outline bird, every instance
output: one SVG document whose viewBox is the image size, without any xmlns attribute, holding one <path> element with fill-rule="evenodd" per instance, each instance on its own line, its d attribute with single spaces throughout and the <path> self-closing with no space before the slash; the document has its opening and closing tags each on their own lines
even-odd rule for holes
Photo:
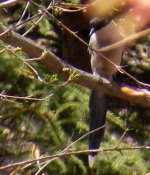
<svg viewBox="0 0 150 175">
<path fill-rule="evenodd" d="M 100 17 L 95 17 L 90 21 L 90 25 L 91 29 L 89 36 L 90 36 L 88 52 L 89 52 L 90 56 L 91 67 L 93 75 L 106 79 L 111 82 L 113 82 L 113 76 L 117 71 L 117 69 L 115 65 L 120 65 L 122 56 L 125 46 L 123 45 L 111 50 L 104 52 L 101 54 L 91 49 L 99 49 L 106 46 L 116 43 L 123 39 L 123 37 L 119 31 L 117 24 L 114 19 L 103 19 Z M 106 116 L 107 110 L 107 105 L 108 103 L 107 96 L 101 92 L 95 91 L 97 90 L 92 90 L 89 101 L 89 106 L 90 126 L 89 128 L 90 132 L 91 132 L 89 136 L 89 150 L 99 149 L 101 141 L 103 140 L 105 128 L 99 129 L 98 131 L 92 132 L 90 131 L 92 131 L 105 125 Z M 96 158 L 97 152 L 92 152 L 88 154 L 88 158 L 89 166 L 93 167 Z M 111 64 L 109 61 L 104 58 L 105 57 L 115 64 Z M 102 56 L 103 53 L 104 57 Z"/>
</svg>

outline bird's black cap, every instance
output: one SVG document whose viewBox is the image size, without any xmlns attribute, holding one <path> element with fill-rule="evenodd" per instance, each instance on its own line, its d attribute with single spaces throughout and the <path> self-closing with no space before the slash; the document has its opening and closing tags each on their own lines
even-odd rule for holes
<svg viewBox="0 0 150 175">
<path fill-rule="evenodd" d="M 90 22 L 91 31 L 90 32 L 90 36 L 94 33 L 107 25 L 111 20 L 112 19 L 106 18 L 97 17 L 93 18 Z"/>
</svg>

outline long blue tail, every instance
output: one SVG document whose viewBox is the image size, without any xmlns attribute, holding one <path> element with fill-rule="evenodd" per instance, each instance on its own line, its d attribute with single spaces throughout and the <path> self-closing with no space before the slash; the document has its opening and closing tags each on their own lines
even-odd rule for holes
<svg viewBox="0 0 150 175">
<path fill-rule="evenodd" d="M 91 131 L 104 125 L 105 123 L 106 114 L 107 110 L 107 99 L 106 95 L 100 93 L 94 90 L 93 90 L 91 94 L 89 102 L 90 116 L 90 131 Z M 98 149 L 103 138 L 104 134 L 104 128 L 103 128 L 99 130 L 90 134 L 89 139 L 89 149 Z M 97 153 L 95 151 L 94 153 L 90 153 L 90 156 L 95 157 Z"/>
</svg>

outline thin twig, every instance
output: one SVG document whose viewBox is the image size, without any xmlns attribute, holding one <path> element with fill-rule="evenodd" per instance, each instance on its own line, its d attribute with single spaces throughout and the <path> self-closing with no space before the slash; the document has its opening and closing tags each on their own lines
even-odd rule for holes
<svg viewBox="0 0 150 175">
<path fill-rule="evenodd" d="M 31 72 L 35 72 L 34 73 L 38 79 L 40 81 L 44 83 L 45 84 L 47 84 L 46 81 L 43 80 L 39 75 L 39 74 L 36 69 L 31 66 L 28 62 L 24 61 L 23 63 L 33 71 Z"/>
<path fill-rule="evenodd" d="M 1 3 L 0 4 L 0 10 L 2 8 L 6 8 L 10 6 L 14 5 L 24 0 L 8 0 L 8 1 Z"/>
<path fill-rule="evenodd" d="M 99 152 L 103 152 L 118 151 L 133 150 L 150 150 L 150 146 L 136 146 L 132 147 L 128 147 L 116 148 L 118 149 L 114 148 L 99 149 L 91 150 L 75 151 L 65 153 L 61 153 L 54 155 L 46 156 L 39 158 L 35 159 L 31 159 L 23 161 L 16 163 L 14 163 L 3 166 L 0 167 L 0 171 L 2 171 L 6 169 L 11 168 L 18 166 L 21 166 L 29 163 L 33 163 L 41 160 L 45 160 L 59 157 L 60 158 L 61 158 L 72 155 L 86 154 L 90 153 Z"/>
<path fill-rule="evenodd" d="M 88 4 L 80 6 L 77 4 L 65 3 L 61 3 L 61 6 L 63 7 L 58 6 L 54 6 L 63 12 L 68 12 L 72 13 L 76 12 L 83 11 L 95 5 L 101 1 L 99 0 L 95 0 L 97 1 L 90 3 L 92 4 Z M 67 9 L 69 8 L 72 7 L 77 8 L 75 9 Z M 63 8 L 66 7 L 68 8 Z"/>
<path fill-rule="evenodd" d="M 148 34 L 150 34 L 150 28 L 149 28 L 147 29 L 146 29 L 140 32 L 133 34 L 132 35 L 125 38 L 118 42 L 114 44 L 112 44 L 108 46 L 100 48 L 99 51 L 104 52 L 112 50 L 117 48 L 118 47 L 123 46 L 123 45 L 135 40 L 136 40 Z"/>
<path fill-rule="evenodd" d="M 44 169 L 46 166 L 47 166 L 53 161 L 59 158 L 57 157 L 51 159 L 47 161 L 46 162 L 40 169 L 39 167 L 39 169 L 36 173 L 35 175 L 39 175 Z"/>
<path fill-rule="evenodd" d="M 44 101 L 50 98 L 53 94 L 51 94 L 43 98 L 37 98 L 29 96 L 22 97 L 18 96 L 4 95 L 6 94 L 1 93 L 0 96 L 0 98 L 5 99 L 16 99 L 28 101 L 30 100 L 31 101 Z"/>
<path fill-rule="evenodd" d="M 75 71 L 78 75 L 79 76 L 71 81 L 91 89 L 94 89 L 101 92 L 103 91 L 106 94 L 120 98 L 121 98 L 135 104 L 137 104 L 140 106 L 149 108 L 150 106 L 150 96 L 144 93 L 142 93 L 139 97 L 139 95 L 127 93 L 127 92 L 122 90 L 122 87 L 120 88 L 115 87 L 110 84 L 109 85 L 105 85 L 102 83 L 100 84 L 101 77 L 97 77 L 84 71 L 78 69 L 72 66 L 67 64 L 61 60 L 55 55 L 44 47 L 36 43 L 30 39 L 28 38 L 23 37 L 17 33 L 15 32 L 11 32 L 13 33 L 8 33 L 2 37 L 0 37 L 2 41 L 16 47 L 20 46 L 20 48 L 32 58 L 40 58 L 42 54 L 46 51 L 46 56 L 44 57 L 45 59 L 38 60 L 42 63 L 47 66 L 49 70 L 50 70 L 54 73 L 57 74 L 66 81 L 66 80 L 70 74 L 68 73 L 70 72 L 65 72 L 64 69 L 68 69 L 72 71 Z M 2 32 L 4 31 L 2 27 L 0 25 L 0 31 Z M 130 89 L 135 91 L 135 89 L 131 87 Z"/>
<path fill-rule="evenodd" d="M 120 72 L 126 74 L 129 78 L 133 80 L 139 85 L 145 86 L 146 87 L 150 87 L 150 85 L 139 81 L 131 75 L 121 68 L 122 67 L 117 65 L 108 58 L 97 49 L 93 48 L 87 44 L 84 40 L 77 36 L 78 35 L 74 32 L 73 32 L 61 22 L 56 18 L 55 17 L 54 15 L 50 13 L 44 8 L 35 2 L 33 1 L 31 1 L 32 3 L 42 10 L 43 13 L 46 17 L 54 19 L 60 26 L 77 39 L 83 44 L 89 48 L 93 51 L 100 55 L 103 58 L 110 64 L 111 64 Z M 141 34 L 143 37 L 144 30 L 143 33 L 138 35 L 137 33 L 137 36 L 135 33 L 135 36 L 133 38 L 136 36 L 136 40 L 137 39 L 139 35 L 141 38 Z"/>
<path fill-rule="evenodd" d="M 139 85 L 145 86 L 146 87 L 150 87 L 150 85 L 137 80 L 136 78 L 135 78 L 124 70 L 119 66 L 117 65 L 109 59 L 106 57 L 101 53 L 98 51 L 106 51 L 106 50 L 118 47 L 121 43 L 121 45 L 123 44 L 130 41 L 131 40 L 129 39 L 134 40 L 148 33 L 149 33 L 149 29 L 148 29 L 137 34 L 134 34 L 133 37 L 131 36 L 126 39 L 123 40 L 115 44 L 102 48 L 100 49 L 102 50 L 96 49 L 95 49 L 91 47 L 83 40 L 79 37 L 77 35 L 64 25 L 51 14 L 44 8 L 39 5 L 36 3 L 32 1 L 32 3 L 39 7 L 45 14 L 43 15 L 47 15 L 45 16 L 52 18 L 60 24 L 65 30 L 71 34 L 76 38 L 82 43 L 101 56 L 106 60 L 108 61 L 108 63 L 113 65 L 119 72 L 123 73 L 133 80 L 134 81 Z M 2 33 L 1 35 L 0 33 L 0 37 L 1 36 L 12 30 L 18 26 L 15 26 L 13 27 L 7 31 Z M 26 21 L 22 22 L 25 23 L 25 22 Z M 21 25 L 23 24 L 18 24 Z M 37 15 L 39 15 L 38 13 Z M 31 21 L 31 18 L 30 19 Z"/>
<path fill-rule="evenodd" d="M 28 7 L 29 9 L 30 2 L 27 2 L 27 4 L 24 10 L 22 15 L 17 24 L 17 25 L 20 24 L 27 11 Z"/>
<path fill-rule="evenodd" d="M 101 53 L 100 53 L 98 49 L 93 48 L 87 44 L 84 40 L 77 36 L 79 35 L 75 34 L 77 33 L 72 31 L 67 27 L 60 21 L 52 14 L 48 12 L 45 8 L 41 7 L 40 5 L 33 1 L 30 1 L 39 8 L 40 8 L 43 13 L 46 17 L 54 19 L 61 27 L 64 27 L 62 28 L 66 30 L 64 31 L 66 31 L 72 35 L 77 39 L 83 44 L 87 47 L 88 47 L 92 50 L 96 52 L 105 59 L 111 64 L 113 65 L 118 69 L 119 66 L 114 63 L 106 57 Z"/>
<path fill-rule="evenodd" d="M 27 30 L 22 36 L 25 36 L 35 28 L 38 24 L 44 17 L 44 15 L 42 15 L 35 23 L 32 27 Z M 47 10 L 51 8 L 52 8 L 51 5 L 51 1 L 49 5 L 47 8 Z"/>
<path fill-rule="evenodd" d="M 124 138 L 127 133 L 130 129 L 126 128 L 122 135 L 117 143 L 115 147 L 117 149 L 120 144 Z"/>
<path fill-rule="evenodd" d="M 89 135 L 93 133 L 98 131 L 99 130 L 104 128 L 106 126 L 104 125 L 102 126 L 91 131 L 90 131 L 82 136 L 81 137 L 70 144 L 64 149 L 60 152 L 62 153 L 66 153 L 68 151 L 70 150 L 68 149 L 78 142 Z M 56 157 L 54 158 L 49 160 L 42 166 L 44 167 L 41 167 L 35 175 L 37 175 L 48 165 L 54 160 L 58 159 L 60 157 Z"/>
<path fill-rule="evenodd" d="M 122 73 L 123 73 L 129 77 L 131 79 L 137 83 L 137 85 L 141 85 L 141 86 L 150 88 L 150 84 L 144 83 L 138 80 L 127 72 L 123 69 L 121 69 Z"/>
<path fill-rule="evenodd" d="M 31 69 L 34 74 L 35 74 L 39 81 L 44 82 L 42 83 L 47 84 L 40 76 L 36 70 L 34 70 L 36 69 L 32 67 L 27 61 L 23 59 L 18 55 L 6 46 L 4 44 L 0 43 L 1 46 L 3 47 L 9 52 L 15 56 L 15 57 L 20 59 L 27 67 Z"/>
<path fill-rule="evenodd" d="M 18 24 L 13 26 L 9 29 L 0 34 L 0 38 L 1 37 L 5 35 L 18 27 L 22 25 L 28 23 L 26 22 L 31 22 L 32 18 L 33 20 L 34 18 L 39 16 L 40 15 L 42 14 L 40 13 L 37 14 L 23 21 Z"/>
<path fill-rule="evenodd" d="M 37 175 L 51 162 L 54 160 L 57 160 L 55 159 L 60 158 L 74 154 L 87 154 L 91 152 L 103 152 L 114 151 L 118 151 L 120 152 L 125 150 L 129 150 L 144 149 L 149 150 L 150 148 L 150 147 L 146 146 L 134 147 L 130 147 L 118 148 L 119 143 L 121 142 L 125 135 L 128 130 L 127 128 L 121 137 L 116 147 L 112 148 L 101 149 L 91 150 L 76 151 L 72 152 L 69 150 L 68 149 L 69 148 L 74 144 L 88 135 L 92 133 L 98 131 L 96 130 L 101 129 L 105 126 L 101 126 L 103 127 L 97 128 L 97 129 L 87 133 L 86 134 L 82 136 L 74 142 L 72 143 L 62 151 L 58 154 L 57 155 L 45 156 L 40 158 L 28 160 L 17 163 L 15 163 L 1 167 L 0 166 L 0 170 L 3 170 L 17 166 L 20 166 L 26 164 L 33 163 L 37 161 L 51 159 L 47 161 L 45 165 L 41 168 L 39 170 L 36 174 Z M 66 151 L 67 150 L 67 153 Z"/>
<path fill-rule="evenodd" d="M 25 36 L 35 28 L 42 19 L 43 19 L 44 15 L 42 15 L 34 24 L 34 25 L 25 32 L 22 36 L 24 37 Z"/>
<path fill-rule="evenodd" d="M 103 126 L 102 126 L 91 131 L 90 131 L 82 136 L 78 139 L 73 142 L 65 148 L 63 152 L 66 152 L 64 151 L 69 150 L 69 148 L 84 138 L 95 132 L 96 132 L 106 127 L 105 126 L 104 124 Z"/>
</svg>

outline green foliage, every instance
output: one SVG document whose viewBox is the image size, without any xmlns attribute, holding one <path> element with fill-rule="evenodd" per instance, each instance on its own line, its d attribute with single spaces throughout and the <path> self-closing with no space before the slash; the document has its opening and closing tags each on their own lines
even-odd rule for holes
<svg viewBox="0 0 150 175">
<path fill-rule="evenodd" d="M 6 95 L 21 96 L 33 96 L 37 98 L 42 98 L 50 94 L 54 94 L 50 99 L 41 101 L 22 101 L 15 99 L 3 99 L 0 103 L 1 113 L 0 136 L 1 140 L 0 149 L 1 147 L 0 155 L 4 157 L 9 157 L 9 159 L 14 161 L 30 157 L 33 153 L 33 147 L 38 147 L 36 148 L 40 153 L 49 154 L 55 154 L 67 146 L 73 140 L 88 130 L 88 125 L 83 121 L 87 121 L 88 111 L 88 107 L 87 103 L 88 99 L 88 90 L 82 87 L 75 85 L 69 85 L 60 86 L 60 79 L 57 87 L 57 84 L 53 85 L 54 81 L 50 85 L 46 85 L 38 80 L 30 69 L 23 65 L 23 61 L 18 58 L 16 58 L 6 52 L 1 55 L 0 63 L 1 77 L 1 92 Z M 77 165 L 73 168 L 75 173 L 77 171 L 75 167 L 78 167 L 78 170 L 85 172 L 85 168 L 83 162 L 75 156 L 71 156 L 67 161 L 70 168 L 73 164 Z M 64 175 L 68 169 L 63 165 L 63 161 L 57 160 L 55 166 L 51 168 L 51 166 L 47 168 L 48 172 L 58 173 L 59 169 Z M 46 68 L 40 65 L 31 63 L 35 70 L 37 70 L 41 77 L 46 78 L 48 77 Z M 57 80 L 56 76 L 52 74 L 52 80 Z M 78 144 L 78 148 L 80 149 L 80 144 Z M 81 104 L 83 108 L 80 108 Z"/>
<path fill-rule="evenodd" d="M 0 90 L 1 94 L 0 107 L 0 162 L 1 166 L 11 163 L 47 155 L 54 155 L 59 153 L 83 135 L 89 131 L 88 104 L 90 90 L 80 86 L 70 83 L 73 78 L 78 78 L 78 74 L 70 71 L 70 78 L 67 83 L 62 82 L 56 74 L 50 74 L 46 67 L 38 63 L 31 61 L 28 62 L 38 74 L 40 78 L 36 75 L 34 71 L 26 65 L 24 61 L 28 58 L 26 54 L 21 52 L 20 48 L 7 47 L 10 51 L 0 45 Z M 149 134 L 146 122 L 141 123 L 140 114 L 137 109 L 130 112 L 128 108 L 126 112 L 122 113 L 119 117 L 109 110 L 107 116 L 107 125 L 104 140 L 102 144 L 102 148 L 114 148 L 126 127 L 126 126 L 132 129 L 119 145 L 121 147 L 129 147 L 134 144 L 137 145 L 140 143 L 147 144 Z M 99 152 L 95 166 L 96 175 L 129 175 L 134 174 L 138 175 L 145 174 L 150 170 L 148 163 L 150 155 L 149 151 L 131 150 L 125 150 L 121 155 L 118 151 L 104 152 Z M 78 155 L 71 155 L 60 158 L 51 159 L 49 163 L 43 170 L 44 174 L 61 175 L 87 175 L 89 171 L 87 159 L 87 154 L 82 154 Z M 44 44 L 49 47 L 56 53 L 61 53 L 60 45 L 62 30 L 54 21 L 48 20 L 44 17 L 37 26 L 28 36 L 40 43 Z M 149 73 L 150 68 L 149 63 L 147 58 L 142 59 L 142 57 L 138 58 L 138 63 L 135 56 L 131 63 L 127 56 L 124 60 L 125 64 L 129 65 L 128 69 L 139 75 L 147 80 L 142 73 Z M 31 165 L 29 164 L 22 167 L 16 167 L 6 170 L 0 174 L 8 174 L 15 170 L 20 174 L 35 174 L 39 168 L 38 162 Z M 20 19 L 22 13 L 25 6 L 16 5 L 10 12 L 13 16 L 5 19 L 4 23 L 8 22 L 13 24 Z M 88 149 L 88 136 L 70 146 L 69 151 L 84 150 Z M 22 34 L 31 27 L 33 23 L 29 23 L 17 29 Z M 32 97 L 44 100 L 19 100 L 14 97 Z M 29 10 L 32 15 L 37 14 L 37 9 L 30 6 Z M 48 5 L 50 1 L 37 1 L 42 4 Z M 9 98 L 3 95 L 10 95 L 15 98 Z M 43 99 L 49 95 L 52 95 L 49 99 Z M 32 22 L 36 22 L 39 18 L 35 18 Z M 138 45 L 136 49 L 140 52 Z M 41 166 L 45 165 L 40 162 Z M 15 54 L 10 53 L 11 50 Z M 147 116 L 150 114 L 148 110 Z M 79 2 L 74 0 L 74 3 Z M 134 55 L 135 51 L 131 53 Z M 138 71 L 135 69 L 139 67 Z"/>
<path fill-rule="evenodd" d="M 106 153 L 99 153 L 99 156 L 97 157 L 96 166 L 95 164 L 96 170 L 96 175 L 104 175 L 108 174 L 115 175 L 124 175 L 135 174 L 139 175 L 141 174 L 145 174 L 148 172 L 148 168 L 145 163 L 145 162 L 142 157 L 140 151 L 135 151 L 127 150 L 120 153 L 120 152 L 113 151 Z M 107 148 L 108 147 L 114 147 L 117 142 L 117 139 L 113 137 L 114 138 L 110 138 L 110 136 L 106 136 L 110 139 L 103 143 L 103 147 Z M 125 143 L 122 143 L 118 146 L 123 147 L 129 147 L 129 144 Z"/>
<path fill-rule="evenodd" d="M 78 85 L 68 84 L 64 84 L 58 79 L 56 75 L 49 75 L 48 70 L 41 65 L 31 63 L 35 70 L 38 70 L 38 72 L 43 79 L 50 80 L 51 83 L 46 85 L 38 79 L 30 69 L 26 67 L 20 59 L 16 58 L 7 52 L 1 53 L 0 63 L 1 79 L 0 87 L 2 94 L 20 96 L 33 96 L 39 98 L 47 97 L 50 94 L 54 94 L 48 100 L 38 101 L 22 101 L 15 99 L 2 99 L 0 103 L 1 112 L 0 137 L 1 142 L 0 147 L 0 155 L 5 158 L 2 164 L 11 160 L 15 162 L 24 159 L 28 159 L 37 154 L 36 151 L 39 151 L 39 156 L 43 154 L 53 155 L 58 153 L 75 140 L 88 131 L 88 125 L 89 121 L 88 116 L 88 106 L 89 90 Z M 117 152 L 105 153 L 99 153 L 95 167 L 97 175 L 104 174 L 122 174 L 123 171 L 125 175 L 127 175 L 134 173 L 141 174 L 148 172 L 148 166 L 145 165 L 146 156 L 143 157 L 144 154 L 139 151 L 132 151 L 128 150 L 123 152 L 123 155 Z M 43 171 L 52 174 L 70 175 L 70 171 L 72 175 L 79 174 L 84 175 L 88 173 L 87 162 L 87 155 L 81 155 L 77 156 L 75 155 L 67 156 L 62 159 L 55 159 L 49 163 Z M 105 148 L 110 148 L 117 144 L 116 136 L 114 137 L 110 137 L 111 133 L 115 133 L 116 128 L 121 131 L 124 131 L 125 124 L 123 120 L 117 117 L 112 113 L 108 112 L 107 117 L 109 126 L 107 131 L 110 135 L 106 134 L 102 147 Z M 85 150 L 88 146 L 88 139 L 87 137 L 71 146 L 71 149 L 80 150 Z M 28 174 L 30 170 L 35 173 L 38 169 L 37 165 L 17 170 L 18 172 Z M 121 146 L 126 147 L 131 146 L 125 141 L 127 143 L 122 143 Z M 131 118 L 132 123 L 135 118 Z M 22 59 L 25 58 L 23 54 Z"/>
<path fill-rule="evenodd" d="M 45 34 L 51 30 L 50 25 L 47 19 L 48 18 L 42 18 L 41 22 L 39 24 L 39 31 L 40 33 L 45 35 Z"/>
</svg>

